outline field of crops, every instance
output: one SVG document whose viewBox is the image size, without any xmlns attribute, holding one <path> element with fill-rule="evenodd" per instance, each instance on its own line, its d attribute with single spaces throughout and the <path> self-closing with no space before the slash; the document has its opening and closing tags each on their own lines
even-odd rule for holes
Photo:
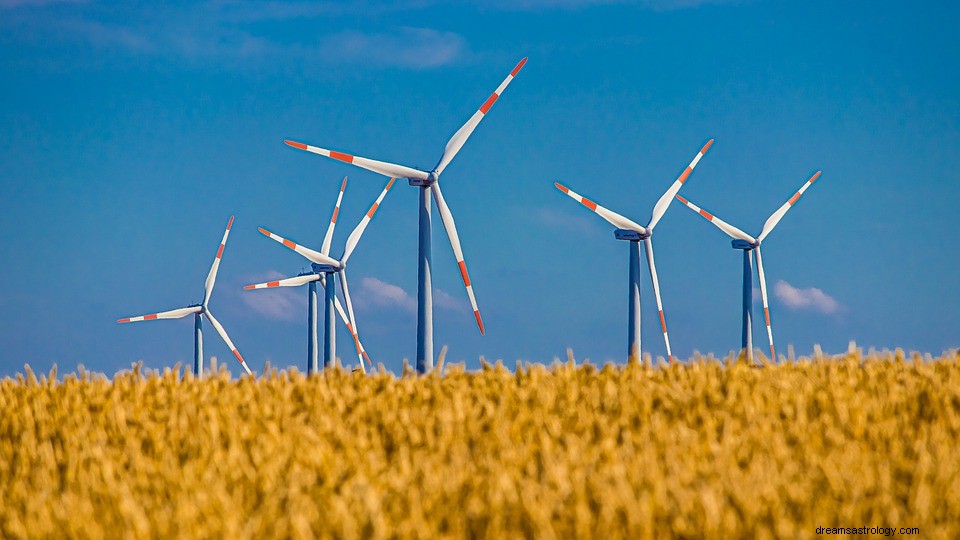
<svg viewBox="0 0 960 540">
<path fill-rule="evenodd" d="M 37 378 L 31 373 L 0 382 L 0 537 L 169 538 L 461 537 L 614 538 L 708 537 L 811 538 L 818 526 L 919 526 L 920 538 L 960 537 L 960 354 L 927 361 L 890 354 L 864 358 L 855 353 L 843 359 L 821 358 L 758 368 L 740 362 L 705 360 L 667 367 L 634 363 L 624 366 L 526 365 L 508 370 L 497 364 L 472 373 L 448 364 L 442 376 L 359 375 L 336 371 L 308 378 L 298 372 L 270 372 L 260 379 L 230 380 L 225 371 L 201 380 L 176 372 L 119 374 L 112 380 L 87 374 Z"/>
</svg>

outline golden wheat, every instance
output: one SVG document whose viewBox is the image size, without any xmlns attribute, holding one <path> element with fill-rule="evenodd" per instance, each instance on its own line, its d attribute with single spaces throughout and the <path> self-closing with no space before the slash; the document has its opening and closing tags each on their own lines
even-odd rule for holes
<svg viewBox="0 0 960 540">
<path fill-rule="evenodd" d="M 63 377 L 26 375 L 0 382 L 0 536 L 6 538 L 315 538 L 458 537 L 617 538 L 706 537 L 812 538 L 818 526 L 911 526 L 927 538 L 956 538 L 960 533 L 960 358 L 954 353 L 929 362 L 892 353 L 865 358 L 854 352 L 843 359 L 819 358 L 757 369 L 739 362 L 698 359 L 688 364 L 654 367 L 635 362 L 624 366 L 520 365 L 512 372 L 497 364 L 473 373 L 449 364 L 443 376 L 362 375 L 333 371 L 309 378 L 294 370 L 231 381 L 225 370 L 201 380 L 174 369 L 144 374 L 137 367 L 110 380 L 85 373 Z"/>
</svg>

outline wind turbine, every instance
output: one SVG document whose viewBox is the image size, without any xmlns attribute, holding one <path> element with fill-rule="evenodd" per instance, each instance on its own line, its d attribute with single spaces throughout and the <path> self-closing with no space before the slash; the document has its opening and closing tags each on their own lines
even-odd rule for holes
<svg viewBox="0 0 960 540">
<path fill-rule="evenodd" d="M 484 328 L 465 263 L 454 219 L 443 197 L 439 183 L 440 176 L 505 89 L 524 66 L 528 58 L 523 58 L 474 114 L 449 140 L 439 161 L 432 171 L 424 171 L 396 164 L 366 158 L 288 140 L 283 141 L 289 146 L 341 161 L 390 177 L 407 178 L 410 185 L 420 187 L 419 222 L 418 307 L 417 372 L 424 373 L 433 368 L 432 267 L 431 236 L 432 218 L 431 199 L 435 198 L 440 216 L 449 239 L 471 304 L 480 333 L 484 335 Z"/>
<path fill-rule="evenodd" d="M 801 187 L 795 194 L 766 220 L 759 235 L 755 238 L 736 227 L 727 223 L 677 194 L 677 199 L 715 225 L 733 239 L 731 243 L 732 247 L 743 251 L 742 348 L 746 350 L 748 359 L 753 361 L 752 318 L 752 264 L 751 253 L 755 253 L 766 326 L 772 360 L 776 361 L 766 286 L 760 246 L 762 242 L 794 204 L 799 200 L 802 195 L 820 176 L 822 171 L 817 171 Z"/>
<path fill-rule="evenodd" d="M 617 228 L 615 232 L 615 239 L 629 241 L 629 282 L 628 333 L 628 358 L 638 358 L 641 349 L 640 318 L 640 273 L 639 242 L 643 240 L 668 358 L 673 360 L 663 310 L 651 239 L 654 228 L 666 211 L 677 193 L 714 141 L 710 139 L 697 154 L 677 179 L 661 197 L 653 208 L 651 219 L 645 227 L 582 196 L 559 183 L 554 183 L 558 189 L 583 205 Z"/>
<path fill-rule="evenodd" d="M 341 304 L 335 293 L 335 285 L 327 286 L 327 276 L 335 271 L 331 266 L 328 272 L 318 271 L 312 267 L 310 271 L 304 272 L 294 277 L 245 286 L 245 290 L 300 286 L 308 283 L 308 345 L 307 370 L 309 374 L 318 370 L 317 291 L 317 281 L 324 287 L 325 295 L 324 334 L 324 367 L 328 369 L 334 362 L 336 357 L 334 308 L 337 311 L 359 347 L 359 353 L 372 364 Z M 320 252 L 328 257 L 341 203 L 348 178 L 344 177 L 327 231 Z"/>
<path fill-rule="evenodd" d="M 332 221 L 320 252 L 299 244 L 259 227 L 259 231 L 263 234 L 291 249 L 310 261 L 316 279 L 310 275 L 288 278 L 288 285 L 298 285 L 321 278 L 321 274 L 328 275 L 325 285 L 327 304 L 325 318 L 325 336 L 329 347 L 333 344 L 333 322 L 330 305 L 337 303 L 330 298 L 335 296 L 333 274 L 338 275 L 346 304 L 349 317 L 348 327 L 354 339 L 361 370 L 366 372 L 363 361 L 366 354 L 359 341 L 359 332 L 355 319 L 346 273 L 347 262 L 355 249 L 364 231 L 395 181 L 392 177 L 376 200 L 347 239 L 343 253 L 339 259 L 334 259 L 327 254 L 335 220 Z M 336 351 L 329 350 L 331 363 Z M 335 209 L 335 216 L 339 212 Z"/>
<path fill-rule="evenodd" d="M 234 219 L 231 215 L 218 250 L 205 282 L 203 299 L 202 303 L 169 311 L 134 317 L 119 319 L 117 323 L 126 323 L 160 319 L 175 319 L 182 318 L 193 313 L 195 317 L 195 343 L 194 372 L 196 376 L 201 376 L 203 369 L 203 354 L 202 317 L 206 316 L 217 332 L 242 366 L 248 375 L 254 375 L 222 326 L 209 309 L 208 305 L 214 286 L 221 259 Z"/>
</svg>

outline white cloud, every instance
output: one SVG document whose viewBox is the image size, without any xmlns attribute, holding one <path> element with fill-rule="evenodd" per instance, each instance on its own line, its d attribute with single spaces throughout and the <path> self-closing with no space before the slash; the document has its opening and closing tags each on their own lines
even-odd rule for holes
<svg viewBox="0 0 960 540">
<path fill-rule="evenodd" d="M 446 309 L 452 311 L 470 311 L 466 300 L 453 296 L 440 289 L 435 289 L 433 297 L 434 306 L 440 309 Z"/>
<path fill-rule="evenodd" d="M 338 63 L 361 63 L 365 65 L 405 67 L 419 69 L 436 67 L 451 63 L 465 52 L 466 46 L 464 39 L 456 33 L 423 28 L 402 27 L 397 31 L 386 33 L 367 33 L 356 31 L 346 31 L 326 37 L 322 42 L 319 56 L 329 62 Z"/>
<path fill-rule="evenodd" d="M 241 291 L 241 297 L 244 303 L 259 314 L 271 319 L 287 321 L 299 319 L 306 316 L 306 302 L 300 295 L 306 296 L 305 287 L 281 287 L 273 289 L 261 290 Z M 271 281 L 291 277 L 271 269 L 259 282 Z"/>
<path fill-rule="evenodd" d="M 399 286 L 385 282 L 375 278 L 362 278 L 359 290 L 353 293 L 355 305 L 391 308 L 398 308 L 411 313 L 415 313 L 417 309 L 417 301 L 416 296 L 409 293 Z M 468 311 L 466 302 L 447 293 L 440 289 L 434 289 L 433 304 L 436 309 L 454 311 Z"/>
<path fill-rule="evenodd" d="M 596 233 L 598 230 L 598 222 L 603 223 L 598 216 L 592 216 L 582 212 L 577 214 L 567 211 L 560 211 L 553 208 L 544 207 L 535 210 L 536 219 L 545 225 L 553 229 L 558 229 L 564 231 L 582 233 Z"/>
<path fill-rule="evenodd" d="M 360 288 L 355 295 L 356 296 L 355 303 L 366 306 L 389 307 L 398 307 L 404 310 L 416 312 L 416 299 L 399 286 L 388 283 L 375 278 L 366 277 L 361 280 Z"/>
<path fill-rule="evenodd" d="M 838 312 L 841 306 L 836 300 L 822 291 L 821 289 L 812 287 L 804 289 L 799 289 L 782 280 L 778 280 L 775 286 L 775 295 L 786 305 L 792 309 L 812 309 L 825 314 L 832 314 Z"/>
</svg>

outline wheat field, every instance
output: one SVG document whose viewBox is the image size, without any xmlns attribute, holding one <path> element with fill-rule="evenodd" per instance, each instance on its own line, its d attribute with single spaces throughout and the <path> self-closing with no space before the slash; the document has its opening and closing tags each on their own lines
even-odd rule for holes
<svg viewBox="0 0 960 540">
<path fill-rule="evenodd" d="M 260 378 L 231 379 L 224 370 L 199 380 L 176 369 L 145 372 L 138 366 L 111 379 L 82 372 L 65 376 L 26 374 L 0 381 L 0 536 L 6 538 L 402 538 L 430 537 L 525 538 L 813 538 L 817 526 L 918 526 L 921 538 L 960 537 L 960 353 L 929 360 L 891 352 L 864 357 L 858 351 L 841 358 L 820 357 L 758 368 L 731 359 L 697 358 L 683 364 L 653 366 L 640 362 L 599 367 L 565 362 L 548 366 L 524 364 L 511 369 L 485 363 L 477 373 L 449 364 L 441 375 L 355 374 L 337 370 L 310 377 L 293 370 L 269 370 Z"/>
</svg>

